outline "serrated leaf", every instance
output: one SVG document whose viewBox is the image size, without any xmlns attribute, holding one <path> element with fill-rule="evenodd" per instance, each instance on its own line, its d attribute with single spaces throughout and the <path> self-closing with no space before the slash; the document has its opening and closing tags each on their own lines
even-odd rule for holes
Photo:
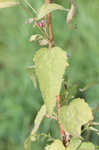
<svg viewBox="0 0 99 150">
<path fill-rule="evenodd" d="M 13 7 L 11 6 L 20 5 L 18 4 L 20 3 L 15 0 L 0 0 L 0 8 Z"/>
<path fill-rule="evenodd" d="M 35 89 L 36 87 L 37 89 L 37 85 L 35 72 L 35 66 L 30 66 L 28 67 L 27 68 L 27 72 L 29 76 L 33 83 Z"/>
<path fill-rule="evenodd" d="M 43 105 L 40 110 L 37 114 L 37 115 L 34 122 L 34 127 L 31 133 L 31 136 L 35 136 L 34 135 L 37 131 L 40 125 L 40 124 L 44 118 L 44 117 L 46 114 L 46 107 L 47 106 Z M 31 138 L 32 140 L 32 137 Z"/>
<path fill-rule="evenodd" d="M 62 79 L 64 73 L 67 66 L 68 66 L 66 54 L 62 49 L 58 47 L 55 47 L 51 49 L 45 48 L 43 48 L 37 51 L 34 57 L 34 61 L 36 66 L 36 74 L 39 81 L 40 87 L 43 97 L 47 110 L 47 111 L 50 116 L 53 112 L 54 108 L 56 104 L 56 96 L 59 95 L 61 87 Z"/>
<path fill-rule="evenodd" d="M 47 146 L 45 149 L 46 150 L 65 150 L 65 148 L 61 141 L 59 140 L 55 140 L 52 144 Z"/>
<path fill-rule="evenodd" d="M 61 109 L 60 116 L 60 120 L 63 126 L 64 130 L 69 132 L 72 136 L 79 137 L 81 133 L 81 126 L 87 123 L 89 122 L 87 121 L 93 120 L 92 111 L 90 107 L 88 105 L 83 99 L 77 98 L 78 99 L 74 99 L 70 104 L 71 105 L 65 106 L 64 105 Z"/>
<path fill-rule="evenodd" d="M 66 9 L 62 6 L 54 3 L 48 4 L 46 3 L 38 10 L 36 19 L 39 20 L 41 19 L 49 13 L 56 10 L 62 10 L 67 11 L 67 9 Z"/>
<path fill-rule="evenodd" d="M 81 143 L 81 140 L 77 138 L 72 138 L 67 148 L 65 149 L 68 150 L 76 150 Z"/>
<path fill-rule="evenodd" d="M 76 150 L 95 150 L 95 145 L 89 142 L 83 142 L 79 148 Z"/>
<path fill-rule="evenodd" d="M 24 145 L 24 149 L 27 150 L 31 150 L 31 145 L 32 141 L 31 143 L 31 137 L 29 136 L 25 141 Z"/>
</svg>

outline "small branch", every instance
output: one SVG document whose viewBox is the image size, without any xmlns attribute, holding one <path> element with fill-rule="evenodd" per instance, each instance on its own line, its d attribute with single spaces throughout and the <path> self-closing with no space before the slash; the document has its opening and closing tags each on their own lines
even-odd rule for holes
<svg viewBox="0 0 99 150">
<path fill-rule="evenodd" d="M 48 21 L 49 33 L 49 46 L 51 49 L 54 45 L 53 34 L 51 20 L 51 13 L 49 13 L 48 16 Z M 51 4 L 51 0 L 45 0 L 45 2 L 49 4 L 50 2 Z"/>
</svg>

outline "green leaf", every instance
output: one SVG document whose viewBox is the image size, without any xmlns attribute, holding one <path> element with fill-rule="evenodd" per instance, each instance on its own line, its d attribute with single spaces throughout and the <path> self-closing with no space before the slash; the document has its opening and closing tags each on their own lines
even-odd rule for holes
<svg viewBox="0 0 99 150">
<path fill-rule="evenodd" d="M 76 150 L 81 143 L 81 140 L 77 138 L 72 138 L 67 148 L 65 149 L 68 150 Z"/>
<path fill-rule="evenodd" d="M 41 122 L 42 122 L 43 119 L 46 114 L 46 107 L 47 106 L 43 105 L 40 110 L 37 114 L 37 115 L 34 122 L 34 127 L 31 133 L 31 140 L 33 135 L 34 136 L 37 131 L 39 127 Z"/>
<path fill-rule="evenodd" d="M 95 150 L 95 148 L 94 144 L 93 144 L 89 142 L 83 142 L 79 148 L 76 150 Z"/>
<path fill-rule="evenodd" d="M 83 99 L 77 98 L 78 99 L 74 99 L 70 104 L 71 105 L 65 106 L 64 105 L 61 109 L 60 116 L 60 120 L 63 126 L 64 130 L 69 132 L 72 135 L 76 137 L 79 137 L 81 133 L 81 126 L 87 123 L 89 122 L 87 121 L 93 120 L 92 111 L 90 107 L 88 105 Z"/>
<path fill-rule="evenodd" d="M 59 140 L 55 140 L 52 144 L 47 146 L 46 148 L 45 146 L 45 150 L 65 150 L 65 148 L 61 141 Z"/>
<path fill-rule="evenodd" d="M 20 5 L 18 4 L 20 3 L 15 0 L 0 0 L 0 8 L 13 7 L 11 6 Z"/>
<path fill-rule="evenodd" d="M 47 111 L 50 116 L 53 112 L 54 108 L 56 104 L 56 96 L 59 95 L 61 87 L 62 79 L 64 73 L 67 66 L 68 66 L 66 52 L 64 52 L 61 48 L 57 47 L 55 47 L 51 49 L 45 48 L 43 48 L 37 51 L 34 57 L 34 61 L 36 66 L 36 74 L 39 81 L 40 87 L 43 97 L 47 110 Z"/>
<path fill-rule="evenodd" d="M 27 150 L 31 150 L 31 145 L 32 141 L 31 143 L 31 137 L 29 136 L 25 141 L 24 145 L 24 149 Z"/>
<path fill-rule="evenodd" d="M 39 20 L 46 16 L 47 14 L 53 11 L 58 10 L 62 10 L 67 11 L 67 9 L 66 9 L 62 6 L 54 3 L 48 4 L 46 3 L 38 10 L 36 19 Z"/>
</svg>

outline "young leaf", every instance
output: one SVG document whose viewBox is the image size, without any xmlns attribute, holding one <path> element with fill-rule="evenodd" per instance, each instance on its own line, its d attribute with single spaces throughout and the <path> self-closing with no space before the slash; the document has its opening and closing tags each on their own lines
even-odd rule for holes
<svg viewBox="0 0 99 150">
<path fill-rule="evenodd" d="M 47 14 L 53 11 L 58 10 L 60 10 L 69 11 L 62 6 L 54 3 L 48 4 L 46 3 L 38 10 L 36 19 L 39 20 L 46 16 Z"/>
<path fill-rule="evenodd" d="M 43 36 L 39 34 L 35 34 L 37 35 L 32 35 L 29 40 L 30 42 L 39 40 L 43 39 Z"/>
<path fill-rule="evenodd" d="M 61 141 L 59 140 L 55 140 L 52 144 L 47 146 L 46 148 L 45 146 L 45 150 L 65 150 L 65 148 Z"/>
<path fill-rule="evenodd" d="M 77 138 L 72 138 L 67 148 L 65 149 L 68 150 L 77 150 L 77 149 L 81 143 L 81 140 Z"/>
<path fill-rule="evenodd" d="M 53 112 L 54 108 L 56 104 L 56 96 L 59 95 L 62 81 L 62 78 L 66 68 L 68 66 L 66 54 L 62 49 L 58 47 L 55 47 L 51 49 L 45 48 L 43 48 L 37 51 L 34 57 L 34 61 L 36 66 L 36 74 L 39 81 L 40 87 L 43 97 L 47 110 L 47 111 L 50 116 Z"/>
<path fill-rule="evenodd" d="M 46 107 L 47 106 L 43 105 L 37 115 L 34 122 L 34 127 L 31 133 L 31 140 L 33 135 L 34 137 L 34 135 L 38 129 L 40 125 L 40 123 L 41 123 L 43 119 L 46 114 Z"/>
<path fill-rule="evenodd" d="M 11 6 L 19 5 L 19 2 L 16 2 L 16 0 L 8 0 L 10 1 L 4 0 L 0 0 L 0 8 L 13 7 Z"/>
<path fill-rule="evenodd" d="M 31 145 L 32 141 L 31 143 L 31 137 L 29 136 L 25 141 L 24 145 L 24 149 L 27 150 L 31 150 Z"/>
<path fill-rule="evenodd" d="M 75 99 L 71 102 L 69 106 L 63 106 L 61 109 L 60 116 L 60 120 L 63 126 L 64 130 L 69 132 L 72 136 L 79 137 L 81 133 L 81 126 L 87 123 L 89 122 L 87 121 L 93 120 L 92 111 L 90 107 L 88 105 L 83 99 L 78 98 L 76 99 Z"/>
<path fill-rule="evenodd" d="M 79 148 L 76 150 L 95 150 L 95 145 L 89 142 L 83 142 Z"/>
</svg>

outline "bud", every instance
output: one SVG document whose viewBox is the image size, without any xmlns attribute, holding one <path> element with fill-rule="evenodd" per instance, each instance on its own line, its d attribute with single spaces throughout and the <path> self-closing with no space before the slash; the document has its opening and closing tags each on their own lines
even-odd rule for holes
<svg viewBox="0 0 99 150">
<path fill-rule="evenodd" d="M 46 22 L 45 20 L 41 20 L 39 24 L 39 25 L 41 28 L 45 26 Z"/>
</svg>

